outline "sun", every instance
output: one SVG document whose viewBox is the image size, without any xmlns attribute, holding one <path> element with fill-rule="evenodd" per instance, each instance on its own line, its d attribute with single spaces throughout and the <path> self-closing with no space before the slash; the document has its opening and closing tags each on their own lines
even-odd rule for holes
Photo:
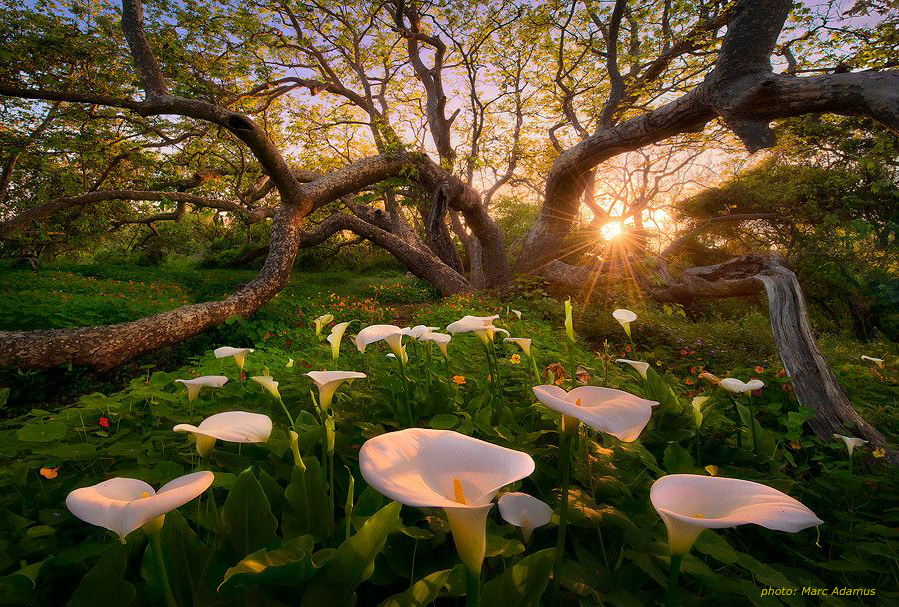
<svg viewBox="0 0 899 607">
<path fill-rule="evenodd" d="M 603 225 L 600 229 L 600 235 L 607 240 L 611 240 L 613 239 L 622 233 L 622 227 L 620 222 L 613 222 Z"/>
</svg>

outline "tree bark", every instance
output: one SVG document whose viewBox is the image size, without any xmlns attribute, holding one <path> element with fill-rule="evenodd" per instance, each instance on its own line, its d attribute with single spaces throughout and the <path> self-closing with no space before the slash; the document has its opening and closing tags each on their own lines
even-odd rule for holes
<svg viewBox="0 0 899 607">
<path fill-rule="evenodd" d="M 35 331 L 0 331 L 0 367 L 18 366 L 26 368 L 47 368 L 67 363 L 89 365 L 103 371 L 158 348 L 178 343 L 209 328 L 222 324 L 231 316 L 251 316 L 284 287 L 289 281 L 300 243 L 300 226 L 303 216 L 301 208 L 295 204 L 280 208 L 273 224 L 271 249 L 262 269 L 255 279 L 224 300 L 186 306 L 131 322 L 97 327 Z"/>
</svg>

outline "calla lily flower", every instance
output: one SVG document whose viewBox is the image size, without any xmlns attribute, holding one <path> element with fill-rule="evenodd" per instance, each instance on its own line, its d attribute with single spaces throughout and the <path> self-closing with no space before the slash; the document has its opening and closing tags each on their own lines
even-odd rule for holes
<svg viewBox="0 0 899 607">
<path fill-rule="evenodd" d="M 532 340 L 528 338 L 512 337 L 506 337 L 503 342 L 511 342 L 517 344 L 521 349 L 524 354 L 529 357 L 531 356 L 531 346 Z"/>
<path fill-rule="evenodd" d="M 596 430 L 610 434 L 625 442 L 631 442 L 637 439 L 650 419 L 653 407 L 660 404 L 656 401 L 650 401 L 621 390 L 594 386 L 581 386 L 567 392 L 559 386 L 551 385 L 543 385 L 532 388 L 539 402 L 565 416 L 576 418 Z"/>
<path fill-rule="evenodd" d="M 444 358 L 448 358 L 448 354 L 447 350 L 448 344 L 451 340 L 451 336 L 442 333 L 432 332 L 429 331 L 421 335 L 418 340 L 423 342 L 432 341 L 437 344 Z"/>
<path fill-rule="evenodd" d="M 332 359 L 336 361 L 339 358 L 340 346 L 343 336 L 347 328 L 351 323 L 351 321 L 335 324 L 327 338 L 327 340 L 331 345 Z"/>
<path fill-rule="evenodd" d="M 630 365 L 633 368 L 640 374 L 643 379 L 647 379 L 647 372 L 649 368 L 649 363 L 641 361 L 637 361 L 626 359 L 616 359 L 616 362 Z"/>
<path fill-rule="evenodd" d="M 180 477 L 162 486 L 158 492 L 144 481 L 128 478 L 113 478 L 89 487 L 80 488 L 73 491 L 66 497 L 66 506 L 76 517 L 86 522 L 115 532 L 123 541 L 127 535 L 146 524 L 158 520 L 156 528 L 161 528 L 163 516 L 201 495 L 213 482 L 215 475 L 207 470 Z"/>
<path fill-rule="evenodd" d="M 250 348 L 221 347 L 214 350 L 214 354 L 216 358 L 225 358 L 231 356 L 233 356 L 237 364 L 242 372 L 244 368 L 245 358 L 248 353 L 254 352 L 254 349 Z"/>
<path fill-rule="evenodd" d="M 565 327 L 566 333 L 570 341 L 574 342 L 575 340 L 574 332 L 573 327 L 572 310 L 572 306 L 570 296 L 565 302 L 564 306 L 565 314 Z"/>
<path fill-rule="evenodd" d="M 174 382 L 183 384 L 187 387 L 189 401 L 193 401 L 198 397 L 202 387 L 221 388 L 229 379 L 224 376 L 202 376 L 197 378 L 185 380 L 186 379 L 178 379 Z"/>
<path fill-rule="evenodd" d="M 316 336 L 320 336 L 323 328 L 328 324 L 334 320 L 333 314 L 325 314 L 314 319 L 315 331 Z"/>
<path fill-rule="evenodd" d="M 520 320 L 522 316 L 522 312 L 518 310 L 512 309 L 511 308 L 511 312 L 516 315 L 516 317 Z"/>
<path fill-rule="evenodd" d="M 630 323 L 635 321 L 637 319 L 637 315 L 633 312 L 627 309 L 615 309 L 612 314 L 614 319 L 620 323 L 628 337 L 631 337 Z"/>
<path fill-rule="evenodd" d="M 328 410 L 332 402 L 334 394 L 341 384 L 346 381 L 351 382 L 356 379 L 362 379 L 367 377 L 364 373 L 347 371 L 313 371 L 305 374 L 315 382 L 318 388 L 319 396 L 319 405 L 324 410 Z"/>
<path fill-rule="evenodd" d="M 285 366 L 287 368 L 292 368 L 294 365 L 294 359 L 290 358 L 288 358 L 288 361 Z"/>
<path fill-rule="evenodd" d="M 270 376 L 252 376 L 250 379 L 261 385 L 278 400 L 282 400 L 278 389 L 279 383 Z"/>
<path fill-rule="evenodd" d="M 869 361 L 875 363 L 881 370 L 884 366 L 884 361 L 882 358 L 878 358 L 865 355 L 861 355 L 861 360 Z"/>
<path fill-rule="evenodd" d="M 368 345 L 383 340 L 387 343 L 394 354 L 405 362 L 406 358 L 405 351 L 402 344 L 402 339 L 404 334 L 402 329 L 394 325 L 372 325 L 362 329 L 356 336 L 355 341 L 357 348 L 360 352 L 364 353 Z"/>
<path fill-rule="evenodd" d="M 524 541 L 528 542 L 534 529 L 549 523 L 553 512 L 552 508 L 544 502 L 528 494 L 517 492 L 509 492 L 502 495 L 498 501 L 499 510 L 502 517 L 506 522 L 521 528 Z"/>
<path fill-rule="evenodd" d="M 669 544 L 672 555 L 682 555 L 688 552 L 703 529 L 715 529 L 728 528 L 750 523 L 774 530 L 794 533 L 824 523 L 812 511 L 795 499 L 770 487 L 750 481 L 720 477 L 685 474 L 671 474 L 658 479 L 651 488 L 650 500 L 668 528 Z"/>
<path fill-rule="evenodd" d="M 203 420 L 198 427 L 190 424 L 178 424 L 172 429 L 177 432 L 189 432 L 195 435 L 198 453 L 204 458 L 211 452 L 216 440 L 239 443 L 262 443 L 267 442 L 272 430 L 272 421 L 267 415 L 240 411 L 233 411 L 215 414 Z"/>
<path fill-rule="evenodd" d="M 703 415 L 702 411 L 703 405 L 711 398 L 707 396 L 697 396 L 692 399 L 692 406 L 694 422 L 697 429 L 701 427 L 703 420 Z"/>
<path fill-rule="evenodd" d="M 494 341 L 496 332 L 504 333 L 507 336 L 511 335 L 507 330 L 496 327 L 491 323 L 499 317 L 497 316 L 484 317 L 466 316 L 461 319 L 452 323 L 447 326 L 447 330 L 453 334 L 459 333 L 474 332 L 484 345 Z"/>
<path fill-rule="evenodd" d="M 755 379 L 745 383 L 738 379 L 734 378 L 727 378 L 720 380 L 718 385 L 728 391 L 734 393 L 749 393 L 764 387 L 764 383 L 760 380 Z"/>
<path fill-rule="evenodd" d="M 408 336 L 414 340 L 420 340 L 423 335 L 436 330 L 440 327 L 431 327 L 423 325 L 417 325 L 411 328 L 407 327 L 402 329 L 403 334 Z"/>
<path fill-rule="evenodd" d="M 850 457 L 852 456 L 855 448 L 860 447 L 869 442 L 869 441 L 862 439 L 854 437 L 850 437 L 838 434 L 833 434 L 833 437 L 842 440 L 845 444 L 849 453 Z"/>
<path fill-rule="evenodd" d="M 535 470 L 534 461 L 528 454 L 499 446 L 451 431 L 416 428 L 383 434 L 367 441 L 360 450 L 359 459 L 361 472 L 367 483 L 385 496 L 408 506 L 441 508 L 445 510 L 460 558 L 470 572 L 479 573 L 485 555 L 486 541 L 486 519 L 496 493 L 504 486 L 528 476 Z"/>
</svg>

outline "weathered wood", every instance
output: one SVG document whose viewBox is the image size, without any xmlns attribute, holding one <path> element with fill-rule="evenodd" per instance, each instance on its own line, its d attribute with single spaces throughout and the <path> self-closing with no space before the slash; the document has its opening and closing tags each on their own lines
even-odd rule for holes
<svg viewBox="0 0 899 607">
<path fill-rule="evenodd" d="M 880 447 L 888 448 L 886 438 L 855 410 L 823 356 L 810 323 L 807 309 L 802 291 L 795 274 L 776 256 L 762 255 L 747 255 L 721 264 L 692 268 L 684 271 L 681 280 L 674 281 L 662 265 L 665 286 L 658 287 L 638 273 L 638 280 L 643 288 L 658 301 L 687 304 L 701 298 L 722 298 L 754 295 L 764 289 L 767 296 L 770 320 L 775 344 L 798 401 L 816 412 L 810 423 L 815 434 L 824 440 L 830 441 L 834 433 L 849 434 L 863 438 Z M 899 454 L 890 451 L 889 461 L 899 462 Z"/>
<path fill-rule="evenodd" d="M 48 368 L 67 363 L 89 365 L 103 371 L 158 348 L 178 343 L 209 328 L 222 324 L 232 316 L 250 316 L 279 292 L 289 281 L 299 247 L 302 212 L 299 206 L 284 206 L 277 214 L 273 225 L 272 246 L 263 268 L 255 279 L 224 300 L 185 306 L 131 322 L 105 326 L 37 331 L 0 331 L 0 367 Z"/>
</svg>

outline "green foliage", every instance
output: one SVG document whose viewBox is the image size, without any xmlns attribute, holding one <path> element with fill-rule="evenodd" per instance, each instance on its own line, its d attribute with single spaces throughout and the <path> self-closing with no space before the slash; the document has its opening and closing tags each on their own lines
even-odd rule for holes
<svg viewBox="0 0 899 607">
<path fill-rule="evenodd" d="M 365 486 L 356 461 L 357 448 L 368 437 L 396 427 L 401 385 L 395 364 L 373 345 L 366 364 L 354 347 L 343 348 L 339 368 L 367 369 L 371 379 L 340 387 L 334 402 L 336 463 L 331 485 L 324 436 L 309 397 L 308 369 L 330 367 L 328 345 L 314 337 L 310 319 L 329 311 L 337 317 L 390 322 L 404 313 L 404 323 L 444 326 L 464 314 L 502 313 L 502 324 L 514 334 L 531 337 L 540 369 L 557 362 L 567 366 L 561 302 L 529 288 L 503 303 L 483 295 L 464 295 L 394 308 L 377 303 L 400 300 L 405 287 L 414 299 L 420 287 L 403 279 L 309 274 L 271 303 L 276 311 L 251 321 L 234 321 L 215 334 L 226 344 L 246 343 L 257 348 L 247 359 L 247 376 L 270 370 L 296 421 L 304 467 L 297 468 L 289 449 L 285 415 L 270 395 L 254 382 L 240 382 L 232 359 L 216 359 L 207 351 L 171 371 L 144 369 L 118 391 L 85 393 L 72 405 L 35 407 L 0 425 L 0 487 L 0 524 L 5 529 L 0 587 L 19 604 L 102 596 L 113 604 L 128 604 L 133 593 L 161 605 L 163 581 L 141 531 L 130 535 L 126 544 L 69 516 L 62 503 L 70 490 L 114 475 L 141 478 L 156 486 L 203 465 L 216 471 L 215 485 L 201 497 L 166 517 L 161 537 L 170 584 L 178 605 L 297 604 L 424 605 L 462 595 L 464 586 L 447 523 L 440 511 L 398 507 Z M 726 317 L 695 323 L 671 310 L 638 306 L 632 345 L 610 315 L 611 307 L 584 310 L 575 302 L 576 359 L 591 384 L 615 386 L 662 402 L 639 440 L 631 444 L 583 430 L 575 450 L 568 555 L 561 583 L 567 602 L 648 605 L 662 597 L 668 561 L 664 527 L 647 499 L 652 480 L 668 472 L 704 473 L 711 464 L 720 475 L 756 480 L 791 493 L 828 523 L 819 530 L 787 535 L 752 527 L 705 532 L 683 564 L 684 604 L 723 598 L 739 603 L 776 604 L 781 599 L 760 596 L 765 587 L 876 587 L 883 602 L 896 596 L 890 589 L 896 566 L 894 504 L 899 492 L 894 475 L 869 460 L 870 450 L 861 447 L 850 475 L 843 444 L 818 441 L 807 427 L 812 412 L 797 405 L 774 357 L 742 342 L 767 331 L 763 319 Z M 418 425 L 451 429 L 532 454 L 538 470 L 516 488 L 556 503 L 556 416 L 533 401 L 530 369 L 511 360 L 519 349 L 497 342 L 501 390 L 498 402 L 483 371 L 483 350 L 474 336 L 458 335 L 451 342 L 448 369 L 432 349 L 430 365 L 423 344 L 409 345 L 412 395 Z M 494 511 L 488 524 L 482 605 L 535 604 L 547 586 L 552 567 L 555 525 L 537 529 L 527 548 Z M 895 439 L 896 378 L 892 372 L 861 365 L 862 345 L 833 338 L 821 342 L 842 384 L 862 414 Z M 276 425 L 268 444 L 239 446 L 219 442 L 208 460 L 201 463 L 191 442 L 170 427 L 226 410 L 250 410 L 270 414 Z M 748 408 L 697 377 L 701 370 L 743 378 L 760 377 L 766 388 L 751 401 L 760 452 L 748 450 Z M 232 378 L 222 389 L 204 391 L 191 406 L 176 378 L 219 373 Z M 241 273 L 218 271 L 194 288 L 210 294 L 241 279 Z M 627 366 L 604 363 L 607 356 L 646 359 L 653 365 L 645 382 Z M 127 278 L 131 270 L 94 268 L 96 288 Z M 703 409 L 702 437 L 696 436 L 690 397 L 711 396 Z M 154 271 L 176 284 L 182 270 L 165 266 Z M 41 478 L 40 468 L 59 466 L 57 478 Z M 853 598 L 828 599 L 832 605 L 856 605 Z M 523 312 L 521 321 L 505 310 L 505 303 Z M 786 605 L 818 604 L 798 597 Z M 102 416 L 110 420 L 109 429 L 97 425 Z"/>
</svg>

